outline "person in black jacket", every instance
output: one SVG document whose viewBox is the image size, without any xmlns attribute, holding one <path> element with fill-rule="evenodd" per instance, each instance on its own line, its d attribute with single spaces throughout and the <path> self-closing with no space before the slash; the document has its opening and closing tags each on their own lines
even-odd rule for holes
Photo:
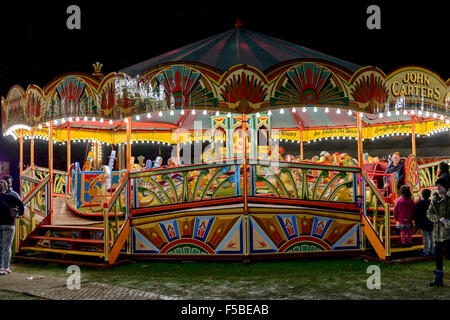
<svg viewBox="0 0 450 320">
<path fill-rule="evenodd" d="M 13 179 L 11 175 L 6 175 L 2 178 L 7 182 L 8 186 L 8 191 L 7 189 L 6 193 L 9 194 L 16 196 L 19 200 L 20 199 L 20 195 L 12 188 L 13 180 Z"/>
<path fill-rule="evenodd" d="M 442 178 L 445 179 L 450 185 L 450 179 L 449 164 L 445 162 L 443 161 L 439 163 L 439 171 L 438 178 Z"/>
<path fill-rule="evenodd" d="M 433 228 L 433 224 L 427 217 L 427 211 L 429 206 L 431 202 L 429 198 L 430 198 L 431 192 L 429 189 L 423 189 L 420 193 L 420 198 L 415 207 L 414 211 L 415 223 L 415 227 L 421 229 L 422 231 L 424 250 L 421 256 L 434 256 L 434 243 L 432 235 Z"/>
<path fill-rule="evenodd" d="M 0 260 L 0 275 L 9 274 L 13 272 L 9 269 L 11 254 L 11 248 L 14 236 L 15 228 L 15 217 L 11 217 L 10 208 L 17 207 L 19 210 L 19 215 L 23 215 L 24 211 L 24 207 L 22 201 L 17 198 L 13 195 L 5 193 L 9 190 L 8 184 L 4 180 L 0 180 Z"/>
<path fill-rule="evenodd" d="M 404 184 L 405 174 L 404 164 L 401 160 L 400 158 L 400 154 L 396 151 L 392 156 L 391 161 L 385 172 L 385 173 L 390 174 L 397 172 L 399 176 L 397 185 L 398 189 L 398 191 L 403 184 Z M 384 176 L 384 189 L 386 189 L 387 191 L 390 182 L 388 177 Z"/>
</svg>

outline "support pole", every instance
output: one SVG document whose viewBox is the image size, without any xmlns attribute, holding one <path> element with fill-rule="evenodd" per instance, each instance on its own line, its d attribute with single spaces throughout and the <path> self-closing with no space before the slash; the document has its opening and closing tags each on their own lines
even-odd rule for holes
<svg viewBox="0 0 450 320">
<path fill-rule="evenodd" d="M 304 128 L 300 127 L 300 160 L 303 160 L 304 158 L 304 153 L 303 136 L 303 129 Z"/>
<path fill-rule="evenodd" d="M 34 146 L 34 127 L 31 127 L 30 144 L 30 162 L 31 172 L 31 176 L 34 177 L 34 173 L 33 169 L 35 161 Z"/>
<path fill-rule="evenodd" d="M 356 112 L 357 125 L 357 129 L 358 153 L 358 166 L 362 168 L 363 166 L 363 152 L 362 133 L 362 121 L 361 116 L 359 111 Z"/>
<path fill-rule="evenodd" d="M 19 148 L 19 177 L 21 177 L 23 174 L 23 129 L 20 129 L 19 140 L 20 147 Z M 22 191 L 22 183 L 21 178 L 19 179 L 20 187 L 20 194 L 21 198 L 23 198 Z"/>
<path fill-rule="evenodd" d="M 70 177 L 71 171 L 71 128 L 70 123 L 68 123 L 67 128 L 67 145 L 66 149 L 67 153 L 66 157 L 67 163 L 67 172 L 68 176 L 66 192 L 68 194 L 70 194 L 71 188 L 71 175 Z"/>
<path fill-rule="evenodd" d="M 180 135 L 179 130 L 178 128 L 176 132 L 177 136 L 177 147 L 176 151 L 177 153 L 177 157 L 178 163 L 182 164 L 181 163 L 180 158 Z"/>
<path fill-rule="evenodd" d="M 48 151 L 48 157 L 49 177 L 50 177 L 49 184 L 48 193 L 49 193 L 48 197 L 49 201 L 48 200 L 49 205 L 48 212 L 50 217 L 49 221 L 51 225 L 53 222 L 53 122 L 51 119 L 49 122 L 49 130 Z"/>
<path fill-rule="evenodd" d="M 411 131 L 412 149 L 412 153 L 415 157 L 416 155 L 416 144 L 415 127 L 415 120 L 413 114 L 411 117 L 411 121 L 412 127 Z"/>
<path fill-rule="evenodd" d="M 247 178 L 247 151 L 246 126 L 246 115 L 242 113 L 242 126 L 243 146 L 243 172 L 242 170 L 244 184 L 243 188 L 244 204 L 244 214 L 248 214 L 248 202 L 247 187 L 248 183 Z"/>
<path fill-rule="evenodd" d="M 126 141 L 127 145 L 126 152 L 126 165 L 127 173 L 130 174 L 132 169 L 131 156 L 132 155 L 131 150 L 131 128 L 132 124 L 131 123 L 132 119 L 131 117 L 127 117 L 126 130 Z M 132 192 L 132 182 L 130 178 L 128 181 L 128 185 L 125 187 L 128 189 L 127 208 L 127 212 L 130 212 L 132 207 L 132 201 L 133 197 Z"/>
</svg>

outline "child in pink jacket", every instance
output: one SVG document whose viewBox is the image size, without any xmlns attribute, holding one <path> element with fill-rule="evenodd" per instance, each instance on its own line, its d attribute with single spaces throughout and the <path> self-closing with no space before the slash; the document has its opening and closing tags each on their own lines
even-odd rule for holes
<svg viewBox="0 0 450 320">
<path fill-rule="evenodd" d="M 403 247 L 407 247 L 412 245 L 412 238 L 411 233 L 413 217 L 414 207 L 414 202 L 411 198 L 412 194 L 408 186 L 403 185 L 400 190 L 400 197 L 396 200 L 394 208 L 394 218 L 396 221 L 396 228 L 400 230 L 401 242 Z M 405 242 L 407 236 L 408 244 Z"/>
</svg>

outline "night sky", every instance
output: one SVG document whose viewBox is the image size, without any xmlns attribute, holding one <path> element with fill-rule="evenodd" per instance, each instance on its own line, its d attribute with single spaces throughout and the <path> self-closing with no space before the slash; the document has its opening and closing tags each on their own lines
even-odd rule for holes
<svg viewBox="0 0 450 320">
<path fill-rule="evenodd" d="M 66 72 L 93 72 L 92 64 L 99 60 L 104 64 L 103 73 L 107 74 L 169 51 L 234 28 L 237 17 L 241 20 L 244 28 L 295 43 L 364 66 L 373 65 L 388 73 L 397 68 L 409 65 L 423 66 L 437 73 L 445 80 L 450 78 L 450 66 L 448 53 L 450 1 L 356 1 L 352 3 L 348 1 L 212 1 L 205 2 L 189 1 L 182 2 L 164 1 L 74 1 L 36 1 L 32 3 L 16 1 L 9 4 L 1 3 L 0 34 L 1 41 L 0 60 L 0 95 L 6 97 L 10 87 L 17 83 L 25 88 L 31 83 L 43 87 L 52 79 Z M 18 152 L 18 143 L 12 143 L 10 138 L 0 137 L 0 160 L 8 160 L 17 166 Z M 77 4 L 81 9 L 81 30 L 68 30 L 65 23 L 69 16 L 65 11 L 70 4 Z M 366 10 L 371 3 L 381 7 L 381 30 L 369 30 L 366 26 L 367 15 Z"/>
</svg>

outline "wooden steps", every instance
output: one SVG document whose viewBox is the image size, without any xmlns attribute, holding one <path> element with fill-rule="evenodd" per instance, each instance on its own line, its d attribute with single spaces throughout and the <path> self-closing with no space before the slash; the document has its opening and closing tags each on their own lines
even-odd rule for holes
<svg viewBox="0 0 450 320">
<path fill-rule="evenodd" d="M 61 230 L 77 230 L 96 231 L 102 231 L 104 230 L 103 227 L 97 227 L 79 226 L 75 226 L 55 225 L 50 225 L 46 224 L 44 225 L 40 225 L 40 228 L 44 229 Z"/>
<path fill-rule="evenodd" d="M 104 244 L 104 240 L 87 239 L 73 238 L 61 237 L 41 236 L 31 236 L 28 238 L 32 239 L 39 240 L 62 241 L 71 242 L 81 243 L 98 244 Z"/>
<path fill-rule="evenodd" d="M 48 248 L 34 247 L 21 247 L 21 250 L 27 250 L 38 251 L 54 253 L 67 254 L 74 255 L 93 256 L 103 258 L 104 256 L 104 252 L 88 251 L 71 250 L 63 249 Z"/>
</svg>

